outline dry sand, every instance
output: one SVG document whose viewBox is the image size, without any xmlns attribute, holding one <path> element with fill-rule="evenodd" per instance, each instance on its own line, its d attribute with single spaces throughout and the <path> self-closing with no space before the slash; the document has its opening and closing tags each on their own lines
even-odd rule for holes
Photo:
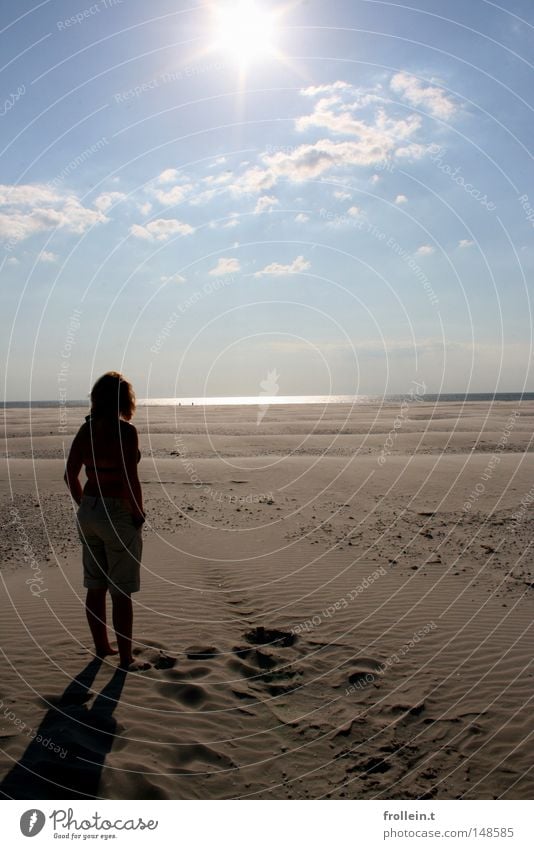
<svg viewBox="0 0 534 849">
<path fill-rule="evenodd" d="M 60 433 L 58 409 L 7 410 L 2 470 L 2 619 L 0 631 L 4 673 L 0 687 L 0 777 L 3 796 L 19 798 L 350 798 L 523 799 L 532 797 L 532 636 L 534 569 L 530 558 L 534 508 L 533 403 L 413 403 L 401 410 L 400 405 L 272 406 L 258 425 L 258 407 L 139 408 L 136 418 L 143 450 L 140 472 L 148 510 L 141 592 L 134 597 L 136 653 L 153 664 L 148 672 L 124 675 L 113 665 L 92 660 L 73 507 L 62 481 L 64 454 L 86 410 L 68 409 L 68 434 Z"/>
</svg>

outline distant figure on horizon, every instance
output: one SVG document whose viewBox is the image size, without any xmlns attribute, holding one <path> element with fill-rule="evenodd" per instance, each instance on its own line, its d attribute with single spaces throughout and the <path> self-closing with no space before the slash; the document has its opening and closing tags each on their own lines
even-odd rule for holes
<svg viewBox="0 0 534 849">
<path fill-rule="evenodd" d="M 140 564 L 142 552 L 142 526 L 145 520 L 141 488 L 137 468 L 140 459 L 137 430 L 130 422 L 135 410 L 135 396 L 132 386 L 120 373 L 111 371 L 99 378 L 91 390 L 91 412 L 73 440 L 68 459 L 64 479 L 73 498 L 78 505 L 77 518 L 78 531 L 82 544 L 84 585 L 87 589 L 86 613 L 98 658 L 119 653 L 121 668 L 133 670 L 148 668 L 149 664 L 135 663 L 132 654 L 133 611 L 131 593 L 140 590 Z M 118 645 L 118 652 L 110 646 L 106 623 L 106 594 L 109 589 L 111 595 L 113 623 Z M 83 490 L 78 478 L 83 464 L 88 479 Z"/>
</svg>

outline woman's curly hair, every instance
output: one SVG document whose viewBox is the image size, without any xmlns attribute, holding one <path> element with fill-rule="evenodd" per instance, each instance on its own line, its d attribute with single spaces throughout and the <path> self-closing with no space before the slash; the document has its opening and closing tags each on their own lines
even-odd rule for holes
<svg viewBox="0 0 534 849">
<path fill-rule="evenodd" d="M 91 392 L 91 414 L 100 417 L 110 417 L 119 416 L 129 422 L 135 413 L 136 400 L 133 388 L 129 381 L 119 372 L 111 371 L 101 376 L 94 385 Z"/>
</svg>

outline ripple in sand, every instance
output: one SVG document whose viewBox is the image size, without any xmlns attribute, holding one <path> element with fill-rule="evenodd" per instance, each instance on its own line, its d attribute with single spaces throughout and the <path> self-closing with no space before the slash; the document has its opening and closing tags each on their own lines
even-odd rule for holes
<svg viewBox="0 0 534 849">
<path fill-rule="evenodd" d="M 199 707 L 206 699 L 206 694 L 204 689 L 198 685 L 186 684 L 181 684 L 174 682 L 161 684 L 158 688 L 158 692 L 167 698 L 172 698 L 177 700 L 189 707 Z"/>
</svg>

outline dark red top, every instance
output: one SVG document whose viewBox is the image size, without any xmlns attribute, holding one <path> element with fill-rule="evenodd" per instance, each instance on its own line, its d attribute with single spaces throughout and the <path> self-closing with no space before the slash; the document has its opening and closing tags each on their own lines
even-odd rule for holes
<svg viewBox="0 0 534 849">
<path fill-rule="evenodd" d="M 138 446 L 138 437 L 136 427 L 121 419 L 95 418 L 88 416 L 79 430 L 72 444 L 68 464 L 76 476 L 84 464 L 87 478 L 83 491 L 83 495 L 130 498 L 132 490 L 127 470 L 139 462 L 141 456 Z"/>
</svg>

